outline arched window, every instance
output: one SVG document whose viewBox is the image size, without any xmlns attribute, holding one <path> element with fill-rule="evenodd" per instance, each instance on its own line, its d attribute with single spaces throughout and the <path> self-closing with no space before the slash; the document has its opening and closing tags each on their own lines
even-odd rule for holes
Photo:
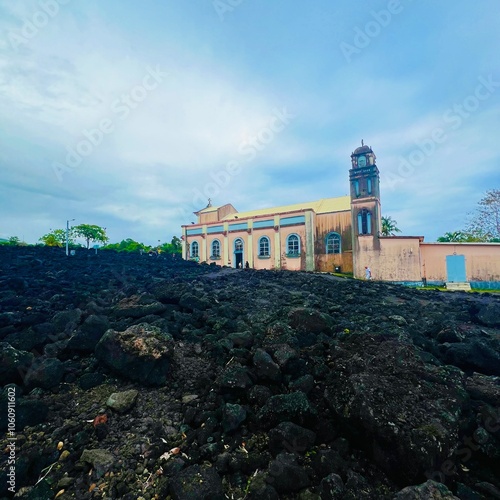
<svg viewBox="0 0 500 500">
<path fill-rule="evenodd" d="M 241 252 L 243 252 L 243 243 L 242 239 L 239 238 L 234 241 L 234 248 L 236 253 Z"/>
<path fill-rule="evenodd" d="M 341 238 L 339 234 L 334 232 L 332 232 L 327 235 L 326 240 L 326 253 L 329 254 L 337 254 L 341 253 Z"/>
<path fill-rule="evenodd" d="M 198 258 L 199 256 L 199 245 L 197 241 L 193 241 L 191 244 L 190 255 L 191 258 Z"/>
<path fill-rule="evenodd" d="M 300 254 L 300 240 L 299 236 L 295 234 L 292 234 L 287 237 L 286 244 L 286 250 L 287 256 L 299 256 Z"/>
<path fill-rule="evenodd" d="M 216 239 L 212 241 L 211 248 L 211 258 L 214 259 L 220 259 L 220 241 Z"/>
<path fill-rule="evenodd" d="M 258 256 L 261 257 L 269 257 L 270 255 L 270 241 L 268 237 L 264 236 L 259 239 L 259 241 L 258 245 L 259 251 Z"/>
<path fill-rule="evenodd" d="M 366 208 L 359 211 L 357 216 L 358 224 L 358 234 L 372 234 L 372 215 L 370 211 L 369 212 Z"/>
</svg>

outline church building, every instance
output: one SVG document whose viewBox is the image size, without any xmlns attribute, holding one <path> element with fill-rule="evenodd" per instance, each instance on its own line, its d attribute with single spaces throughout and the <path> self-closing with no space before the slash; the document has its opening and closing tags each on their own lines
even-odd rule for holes
<svg viewBox="0 0 500 500">
<path fill-rule="evenodd" d="M 380 177 L 373 149 L 363 143 L 351 155 L 351 166 L 349 171 L 350 195 L 239 213 L 231 204 L 213 207 L 210 201 L 206 207 L 196 212 L 197 223 L 182 226 L 183 258 L 237 268 L 249 267 L 255 269 L 292 270 L 351 273 L 358 278 L 364 277 L 365 266 L 370 267 L 374 279 L 411 284 L 454 282 L 469 289 L 471 282 L 481 282 L 482 286 L 500 289 L 500 243 L 424 243 L 424 236 L 381 236 Z"/>
</svg>

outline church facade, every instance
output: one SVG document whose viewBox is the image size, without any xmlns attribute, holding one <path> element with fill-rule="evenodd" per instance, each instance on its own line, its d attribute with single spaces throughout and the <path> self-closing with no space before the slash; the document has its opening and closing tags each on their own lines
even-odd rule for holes
<svg viewBox="0 0 500 500">
<path fill-rule="evenodd" d="M 424 236 L 381 236 L 380 178 L 375 155 L 372 148 L 363 144 L 351 154 L 351 166 L 349 172 L 350 195 L 239 213 L 231 204 L 213 207 L 209 200 L 208 206 L 195 213 L 198 223 L 182 226 L 183 258 L 237 268 L 242 268 L 352 273 L 354 277 L 363 278 L 365 266 L 371 267 L 373 279 L 412 284 L 455 282 L 482 282 L 484 286 L 496 288 L 495 283 L 500 287 L 500 244 L 438 243 L 424 243 Z"/>
</svg>

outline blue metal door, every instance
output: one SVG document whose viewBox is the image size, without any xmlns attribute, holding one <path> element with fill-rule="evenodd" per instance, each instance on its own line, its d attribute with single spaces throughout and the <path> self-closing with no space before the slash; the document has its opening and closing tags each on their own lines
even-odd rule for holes
<svg viewBox="0 0 500 500">
<path fill-rule="evenodd" d="M 466 278 L 465 255 L 447 255 L 446 258 L 447 282 L 467 282 Z"/>
</svg>

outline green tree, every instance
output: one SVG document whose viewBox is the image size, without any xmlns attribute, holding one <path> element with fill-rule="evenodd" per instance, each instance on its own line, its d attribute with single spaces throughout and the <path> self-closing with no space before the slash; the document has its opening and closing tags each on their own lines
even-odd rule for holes
<svg viewBox="0 0 500 500">
<path fill-rule="evenodd" d="M 390 235 L 394 236 L 394 233 L 400 233 L 401 231 L 397 226 L 397 221 L 393 219 L 392 219 L 391 215 L 386 217 L 382 216 L 381 218 L 382 222 L 381 234 L 384 236 L 390 236 Z"/>
<path fill-rule="evenodd" d="M 167 254 L 181 254 L 182 252 L 182 246 L 181 239 L 174 235 L 170 243 L 165 243 L 159 247 L 161 252 Z"/>
<path fill-rule="evenodd" d="M 149 247 L 147 247 L 142 243 L 135 241 L 130 238 L 126 238 L 128 239 L 123 240 L 119 243 L 109 244 L 103 247 L 103 250 L 114 250 L 120 252 L 136 252 L 141 250 L 149 250 Z"/>
<path fill-rule="evenodd" d="M 461 231 L 455 231 L 453 232 L 448 232 L 446 233 L 442 236 L 437 239 L 438 242 L 463 242 L 467 241 L 467 234 Z"/>
<path fill-rule="evenodd" d="M 476 211 L 467 227 L 467 232 L 473 234 L 480 234 L 485 237 L 485 241 L 498 240 L 500 237 L 500 189 L 492 189 L 487 191 L 484 197 L 479 202 Z"/>
<path fill-rule="evenodd" d="M 1 245 L 12 246 L 19 246 L 22 244 L 18 236 L 12 236 L 7 239 L 9 240 L 2 241 Z"/>
<path fill-rule="evenodd" d="M 87 248 L 88 250 L 90 246 L 90 242 L 98 242 L 104 244 L 110 239 L 107 237 L 105 228 L 95 225 L 81 224 L 72 228 L 73 233 L 75 236 L 84 238 L 86 242 Z"/>
<path fill-rule="evenodd" d="M 180 238 L 174 235 L 171 241 L 171 244 L 173 248 L 173 253 L 177 253 L 181 254 L 182 252 L 182 242 Z"/>
<path fill-rule="evenodd" d="M 52 230 L 38 239 L 47 246 L 57 247 L 61 247 L 65 245 L 66 239 L 66 231 L 61 229 Z M 73 244 L 72 232 L 70 230 L 68 237 L 70 244 Z"/>
</svg>

